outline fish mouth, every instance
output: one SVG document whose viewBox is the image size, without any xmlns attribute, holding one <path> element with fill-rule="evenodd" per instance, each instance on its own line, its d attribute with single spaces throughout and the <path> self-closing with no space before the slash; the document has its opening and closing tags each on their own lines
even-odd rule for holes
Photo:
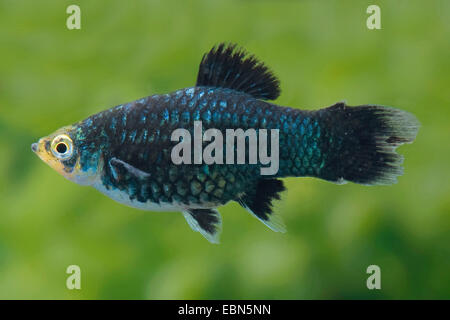
<svg viewBox="0 0 450 320">
<path fill-rule="evenodd" d="M 51 158 L 48 151 L 47 153 L 45 146 L 45 141 L 46 141 L 43 137 L 36 142 L 31 144 L 31 151 L 39 157 L 43 161 L 48 163 L 51 159 Z"/>
</svg>

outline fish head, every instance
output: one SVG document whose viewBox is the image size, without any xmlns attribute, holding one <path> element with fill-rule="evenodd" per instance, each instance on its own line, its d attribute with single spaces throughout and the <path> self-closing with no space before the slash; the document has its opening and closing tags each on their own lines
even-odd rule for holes
<svg viewBox="0 0 450 320">
<path fill-rule="evenodd" d="M 98 176 L 98 168 L 99 162 L 98 153 L 90 153 L 93 151 L 86 147 L 86 142 L 83 134 L 79 127 L 75 126 L 66 126 L 47 136 L 41 138 L 35 143 L 31 145 L 32 151 L 43 161 L 56 171 L 69 180 L 82 185 L 89 185 L 93 184 Z"/>
</svg>

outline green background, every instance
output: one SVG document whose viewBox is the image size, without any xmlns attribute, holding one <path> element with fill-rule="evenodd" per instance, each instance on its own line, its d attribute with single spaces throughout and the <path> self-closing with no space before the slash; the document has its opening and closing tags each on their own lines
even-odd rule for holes
<svg viewBox="0 0 450 320">
<path fill-rule="evenodd" d="M 232 299 L 425 298 L 450 298 L 450 187 L 449 177 L 450 53 L 450 1 L 128 1 L 41 1 L 0 0 L 0 298 L 113 299 L 119 298 L 156 299 Z M 345 99 L 350 105 L 370 103 L 394 106 L 415 113 L 422 125 L 415 143 L 398 149 L 405 157 L 405 174 L 396 185 L 371 187 L 349 184 L 341 186 L 314 179 L 286 179 L 288 190 L 278 207 L 287 225 L 287 234 L 273 233 L 236 204 L 228 204 L 220 210 L 224 218 L 221 245 L 212 245 L 190 229 L 181 214 L 146 212 L 120 205 L 91 188 L 77 185 L 58 175 L 31 152 L 29 144 L 60 127 L 75 122 L 101 110 L 148 95 L 194 85 L 198 64 L 203 53 L 220 41 L 236 41 L 269 65 L 281 80 L 282 94 L 277 104 L 315 110 Z M 67 30 L 66 25 L 66 6 L 77 3 L 81 8 L 82 30 Z M 81 290 L 67 290 L 65 269 L 72 264 L 80 265 L 82 274 Z M 381 267 L 382 290 L 368 290 L 366 268 L 373 263 Z M 381 8 L 381 30 L 368 30 L 366 7 L 377 3 Z"/>
</svg>

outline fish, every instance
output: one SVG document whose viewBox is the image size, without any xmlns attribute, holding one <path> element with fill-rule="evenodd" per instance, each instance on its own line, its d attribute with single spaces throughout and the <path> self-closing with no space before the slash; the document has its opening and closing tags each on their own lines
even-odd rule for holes
<svg viewBox="0 0 450 320">
<path fill-rule="evenodd" d="M 414 114 L 395 108 L 373 104 L 349 106 L 344 102 L 316 110 L 305 110 L 277 105 L 271 101 L 276 100 L 281 93 L 279 80 L 265 64 L 244 49 L 232 43 L 220 43 L 202 56 L 195 86 L 181 89 L 165 94 L 156 94 L 119 105 L 62 128 L 32 144 L 31 149 L 42 160 L 67 179 L 81 185 L 91 186 L 116 201 L 131 207 L 151 211 L 180 211 L 191 228 L 213 243 L 218 243 L 222 227 L 222 218 L 217 208 L 234 200 L 273 231 L 285 232 L 286 228 L 279 213 L 273 207 L 285 189 L 282 177 L 313 177 L 339 184 L 351 182 L 363 185 L 389 185 L 397 182 L 397 177 L 403 174 L 403 156 L 395 152 L 398 146 L 415 141 L 420 125 Z M 222 133 L 230 129 L 254 130 L 259 133 L 270 130 L 277 139 L 266 143 L 278 160 L 277 171 L 267 175 L 261 174 L 262 162 L 232 163 L 198 161 L 177 163 L 173 159 L 173 150 L 185 138 L 173 139 L 173 134 L 178 128 L 194 135 L 197 122 L 201 122 L 201 134 L 212 128 Z M 230 149 L 222 148 L 234 158 L 235 146 Z M 202 141 L 200 147 L 206 146 L 208 141 Z M 186 159 L 193 159 L 192 154 L 187 154 Z M 249 151 L 245 149 L 245 156 L 249 158 Z"/>
</svg>

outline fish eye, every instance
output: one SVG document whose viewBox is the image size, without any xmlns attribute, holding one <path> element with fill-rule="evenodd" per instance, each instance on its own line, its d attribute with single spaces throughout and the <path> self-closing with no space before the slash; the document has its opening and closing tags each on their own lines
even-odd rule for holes
<svg viewBox="0 0 450 320">
<path fill-rule="evenodd" d="M 56 151 L 60 154 L 64 154 L 67 150 L 67 145 L 63 142 L 61 142 L 56 145 Z"/>
<path fill-rule="evenodd" d="M 51 149 L 54 156 L 61 160 L 65 160 L 70 158 L 72 156 L 73 150 L 73 143 L 71 139 L 66 135 L 57 135 L 53 140 L 51 145 Z"/>
</svg>

